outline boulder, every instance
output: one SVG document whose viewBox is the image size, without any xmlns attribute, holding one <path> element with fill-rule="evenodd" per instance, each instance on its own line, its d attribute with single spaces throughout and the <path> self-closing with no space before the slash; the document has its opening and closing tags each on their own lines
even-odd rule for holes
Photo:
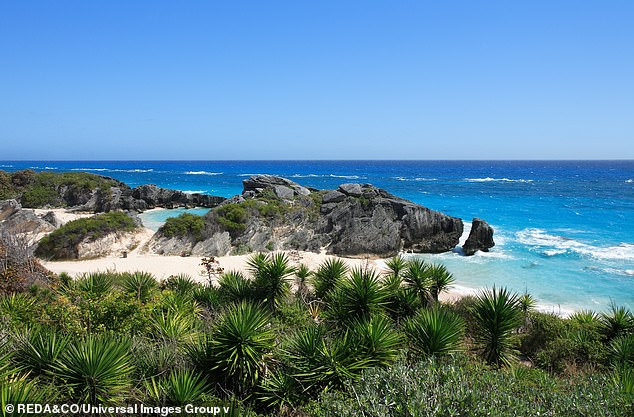
<svg viewBox="0 0 634 417">
<path fill-rule="evenodd" d="M 311 191 L 307 188 L 300 185 L 288 179 L 272 175 L 264 174 L 255 175 L 243 180 L 243 190 L 242 194 L 245 195 L 253 194 L 258 195 L 265 189 L 273 189 L 277 195 L 276 187 L 281 186 L 292 190 L 293 195 L 298 195 L 305 196 L 309 195 Z M 288 197 L 277 196 L 281 198 L 291 198 L 292 196 Z M 281 192 L 286 193 L 283 189 L 280 189 Z"/>
<path fill-rule="evenodd" d="M 353 183 L 347 183 L 345 184 L 341 184 L 337 190 L 346 195 L 357 197 L 360 197 L 363 193 L 361 184 Z"/>
<path fill-rule="evenodd" d="M 17 200 L 13 199 L 6 200 L 0 201 L 0 222 L 6 219 L 21 209 L 21 205 Z"/>
<path fill-rule="evenodd" d="M 479 250 L 486 252 L 495 245 L 493 238 L 494 230 L 486 221 L 475 217 L 472 221 L 472 226 L 468 237 L 463 247 L 463 251 L 466 256 L 470 256 L 474 254 Z"/>
<path fill-rule="evenodd" d="M 334 190 L 335 191 L 330 191 L 325 194 L 324 195 L 322 199 L 323 204 L 334 203 L 338 203 L 342 201 L 346 198 L 346 195 L 341 192 Z"/>
</svg>

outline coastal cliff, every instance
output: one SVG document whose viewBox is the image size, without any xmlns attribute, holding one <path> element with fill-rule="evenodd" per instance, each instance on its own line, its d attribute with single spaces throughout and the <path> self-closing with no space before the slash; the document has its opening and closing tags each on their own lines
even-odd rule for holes
<svg viewBox="0 0 634 417">
<path fill-rule="evenodd" d="M 150 240 L 149 247 L 154 252 L 166 254 L 222 255 L 240 252 L 294 249 L 317 252 L 324 248 L 331 254 L 354 257 L 370 255 L 380 257 L 392 256 L 402 251 L 421 253 L 436 253 L 450 251 L 456 246 L 463 231 L 462 219 L 445 215 L 391 194 L 370 184 L 342 184 L 335 190 L 318 190 L 305 187 L 287 179 L 268 175 L 257 175 L 244 180 L 242 194 L 227 200 L 204 216 L 204 223 L 191 227 L 186 224 L 174 229 L 167 224 Z"/>
<path fill-rule="evenodd" d="M 14 199 L 26 208 L 51 208 L 60 207 L 71 208 L 77 211 L 87 211 L 97 213 L 120 210 L 128 210 L 141 211 L 157 207 L 169 208 L 180 207 L 215 207 L 226 198 L 197 193 L 185 193 L 181 191 L 162 188 L 150 184 L 132 188 L 124 183 L 109 177 L 89 173 L 77 172 L 52 173 L 48 172 L 35 172 L 31 170 L 24 170 L 11 173 L 0 170 L 0 199 Z"/>
</svg>

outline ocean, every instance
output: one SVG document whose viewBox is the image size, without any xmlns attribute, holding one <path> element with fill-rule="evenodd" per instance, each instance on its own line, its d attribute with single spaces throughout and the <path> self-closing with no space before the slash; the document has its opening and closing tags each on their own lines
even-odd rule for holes
<svg viewBox="0 0 634 417">
<path fill-rule="evenodd" d="M 432 261 L 444 263 L 455 276 L 457 286 L 467 288 L 505 286 L 519 292 L 530 292 L 542 307 L 559 313 L 579 309 L 608 310 L 612 303 L 634 309 L 634 161 L 2 161 L 0 169 L 11 171 L 27 168 L 39 171 L 84 171 L 113 177 L 133 187 L 148 183 L 189 192 L 206 193 L 228 197 L 242 192 L 241 180 L 253 174 L 271 174 L 283 176 L 304 185 L 322 189 L 332 189 L 345 182 L 371 183 L 396 195 L 464 220 L 468 226 L 473 217 L 484 218 L 494 227 L 496 246 L 489 252 L 466 258 L 454 252 L 422 256 Z M 144 217 L 155 229 L 169 214 L 158 211 Z"/>
</svg>

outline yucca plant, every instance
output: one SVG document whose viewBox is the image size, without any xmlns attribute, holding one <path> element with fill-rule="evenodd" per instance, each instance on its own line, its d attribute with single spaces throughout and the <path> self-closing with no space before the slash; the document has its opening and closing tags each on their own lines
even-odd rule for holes
<svg viewBox="0 0 634 417">
<path fill-rule="evenodd" d="M 465 324 L 461 317 L 445 307 L 441 305 L 434 305 L 432 308 L 419 311 L 416 315 L 406 322 L 404 328 L 410 344 L 411 351 L 418 356 L 423 357 L 429 357 L 446 355 L 456 352 L 460 349 L 461 340 L 465 329 Z"/>
<path fill-rule="evenodd" d="M 346 331 L 336 338 L 328 338 L 322 326 L 313 325 L 295 334 L 289 342 L 285 353 L 288 357 L 288 362 L 291 367 L 292 376 L 304 387 L 304 391 L 309 395 L 316 395 L 320 390 L 342 387 L 345 381 L 358 378 L 363 370 L 371 367 L 371 361 L 359 354 L 359 346 L 356 338 L 352 337 L 350 331 Z"/>
<path fill-rule="evenodd" d="M 34 375 L 42 375 L 51 371 L 53 366 L 62 353 L 66 350 L 71 340 L 69 336 L 59 334 L 52 330 L 34 328 L 26 332 L 15 335 L 15 350 L 13 360 L 23 369 Z"/>
<path fill-rule="evenodd" d="M 412 316 L 422 307 L 420 300 L 415 292 L 411 288 L 404 286 L 404 280 L 398 275 L 390 274 L 386 276 L 383 284 L 387 292 L 386 307 L 385 307 L 391 318 L 398 324 L 402 320 Z"/>
<path fill-rule="evenodd" d="M 139 302 L 147 302 L 153 292 L 159 287 L 155 277 L 151 273 L 137 271 L 132 273 L 124 273 L 121 277 L 121 285 L 126 292 L 134 295 Z"/>
<path fill-rule="evenodd" d="M 327 301 L 337 282 L 344 278 L 348 270 L 347 265 L 341 260 L 337 258 L 330 258 L 323 262 L 314 273 L 312 282 L 316 297 L 322 300 Z"/>
<path fill-rule="evenodd" d="M 181 369 L 184 367 L 186 359 L 180 350 L 179 347 L 171 344 L 165 344 L 160 341 L 151 340 L 143 337 L 134 337 L 131 342 L 131 348 L 130 350 L 135 372 L 135 379 L 140 380 L 148 378 L 163 376 L 174 370 Z"/>
<path fill-rule="evenodd" d="M 374 316 L 369 319 L 356 321 L 350 327 L 351 336 L 357 351 L 355 354 L 367 361 L 367 366 L 387 366 L 395 361 L 398 356 L 401 343 L 401 336 L 396 330 L 387 318 L 380 316 Z"/>
<path fill-rule="evenodd" d="M 518 298 L 518 304 L 522 312 L 523 318 L 523 330 L 527 329 L 529 324 L 529 313 L 534 310 L 536 304 L 536 300 L 529 293 L 525 292 Z"/>
<path fill-rule="evenodd" d="M 237 271 L 229 271 L 220 275 L 218 281 L 220 298 L 225 301 L 230 302 L 238 302 L 253 300 L 253 293 L 252 282 L 245 278 L 241 272 Z"/>
<path fill-rule="evenodd" d="M 190 369 L 172 371 L 167 377 L 161 378 L 152 378 L 148 379 L 143 382 L 144 388 L 150 403 L 154 405 L 163 406 L 181 406 L 198 402 L 207 390 L 207 383 L 202 377 Z"/>
<path fill-rule="evenodd" d="M 298 404 L 307 399 L 303 392 L 303 388 L 299 382 L 289 374 L 289 370 L 282 371 L 274 372 L 267 374 L 265 378 L 261 382 L 257 397 L 258 401 L 267 408 L 277 411 L 276 415 L 283 415 L 282 410 L 292 409 Z"/>
<path fill-rule="evenodd" d="M 628 366 L 634 368 L 634 334 L 626 334 L 618 337 L 612 340 L 609 346 L 610 355 L 614 364 L 617 366 Z"/>
<path fill-rule="evenodd" d="M 28 323 L 32 321 L 33 313 L 36 307 L 36 300 L 28 294 L 22 293 L 12 293 L 12 294 L 0 296 L 0 317 L 6 316 L 18 323 Z"/>
<path fill-rule="evenodd" d="M 332 293 L 331 301 L 328 305 L 331 316 L 336 319 L 341 323 L 350 323 L 356 320 L 365 319 L 369 319 L 373 313 L 378 313 L 382 312 L 388 301 L 389 293 L 382 283 L 378 274 L 373 270 L 362 268 L 354 268 L 351 273 L 349 278 L 338 282 Z"/>
<path fill-rule="evenodd" d="M 215 310 L 219 308 L 221 304 L 221 297 L 218 288 L 210 286 L 199 286 L 194 289 L 192 296 L 194 300 L 200 305 L 210 310 Z"/>
<path fill-rule="evenodd" d="M 78 276 L 75 281 L 75 288 L 83 293 L 93 297 L 100 297 L 104 296 L 110 292 L 114 285 L 116 273 L 108 271 L 104 272 L 97 272 L 85 273 Z"/>
<path fill-rule="evenodd" d="M 601 322 L 600 331 L 608 342 L 622 335 L 630 333 L 634 331 L 634 316 L 630 311 L 630 310 L 622 306 L 617 307 L 616 305 L 612 304 L 609 313 L 603 313 L 600 318 Z"/>
<path fill-rule="evenodd" d="M 186 274 L 179 274 L 177 275 L 173 275 L 169 277 L 165 280 L 161 282 L 161 288 L 170 290 L 178 294 L 185 296 L 191 296 L 193 291 L 199 284 L 194 281 L 190 275 Z"/>
<path fill-rule="evenodd" d="M 17 404 L 41 404 L 54 403 L 57 398 L 55 391 L 50 386 L 42 385 L 38 379 L 30 379 L 27 375 L 13 374 L 0 379 L 0 416 L 5 417 L 28 416 L 32 416 L 32 413 L 22 413 L 18 411 Z M 8 404 L 15 407 L 13 412 L 8 412 L 7 408 Z"/>
<path fill-rule="evenodd" d="M 385 263 L 388 270 L 388 275 L 396 277 L 400 277 L 406 268 L 407 266 L 407 261 L 402 256 L 398 255 L 387 260 Z"/>
<path fill-rule="evenodd" d="M 514 332 L 522 323 L 521 309 L 518 300 L 518 295 L 509 291 L 505 288 L 496 289 L 494 286 L 492 290 L 484 290 L 477 297 L 471 311 L 477 326 L 475 341 L 480 350 L 483 357 L 488 363 L 498 366 L 508 365 L 514 356 L 512 336 Z"/>
<path fill-rule="evenodd" d="M 251 257 L 247 262 L 248 267 L 254 278 L 253 285 L 257 299 L 266 304 L 271 311 L 275 310 L 282 300 L 288 295 L 290 288 L 289 282 L 291 275 L 295 272 L 295 268 L 291 266 L 288 258 L 284 252 L 272 254 L 257 254 Z"/>
<path fill-rule="evenodd" d="M 455 281 L 455 279 L 443 264 L 432 264 L 427 266 L 426 271 L 430 285 L 430 294 L 432 299 L 436 302 L 438 302 L 439 294 L 444 291 L 450 288 Z"/>
<path fill-rule="evenodd" d="M 212 332 L 212 337 L 206 341 L 209 343 L 209 351 L 213 365 L 212 370 L 219 372 L 224 379 L 226 384 L 236 389 L 238 393 L 244 396 L 254 387 L 262 375 L 265 365 L 265 359 L 273 347 L 275 340 L 275 334 L 270 326 L 270 318 L 267 312 L 252 304 L 244 302 L 230 308 L 220 316 Z"/>
<path fill-rule="evenodd" d="M 428 266 L 425 261 L 419 258 L 415 258 L 409 260 L 403 274 L 405 283 L 417 296 L 423 305 L 427 305 L 431 297 L 432 282 L 428 273 Z"/>
<path fill-rule="evenodd" d="M 158 310 L 152 317 L 152 324 L 153 334 L 155 338 L 160 340 L 164 343 L 171 344 L 177 346 L 181 346 L 194 340 L 198 330 L 198 326 L 197 317 L 188 313 L 174 310 L 162 311 Z"/>
<path fill-rule="evenodd" d="M 300 298 L 304 299 L 308 296 L 309 292 L 308 283 L 308 279 L 312 274 L 309 268 L 304 264 L 300 264 L 297 268 L 295 272 L 296 279 L 295 284 L 296 282 L 296 296 L 300 297 Z"/>
<path fill-rule="evenodd" d="M 169 293 L 160 298 L 160 306 L 163 311 L 171 311 L 180 313 L 186 315 L 199 316 L 202 310 L 199 304 L 192 298 L 191 294 Z"/>
<path fill-rule="evenodd" d="M 591 310 L 580 310 L 573 313 L 569 318 L 571 320 L 578 323 L 583 324 L 594 326 L 598 327 L 601 322 L 599 314 Z"/>
<path fill-rule="evenodd" d="M 132 371 L 131 360 L 129 352 L 130 344 L 128 340 L 116 338 L 111 336 L 88 336 L 70 344 L 54 365 L 49 373 L 55 378 L 61 380 L 70 391 L 70 397 L 74 400 L 94 404 L 119 404 L 128 396 L 131 385 L 129 378 Z"/>
</svg>

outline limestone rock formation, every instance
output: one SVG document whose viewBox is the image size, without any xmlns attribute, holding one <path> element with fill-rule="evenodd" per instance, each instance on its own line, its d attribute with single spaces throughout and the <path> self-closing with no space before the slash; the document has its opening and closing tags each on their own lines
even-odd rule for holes
<svg viewBox="0 0 634 417">
<path fill-rule="evenodd" d="M 486 221 L 475 217 L 472 221 L 472 226 L 468 237 L 463 247 L 463 251 L 466 256 L 470 256 L 474 254 L 479 250 L 486 252 L 495 245 L 493 238 L 494 230 Z"/>
<path fill-rule="evenodd" d="M 292 249 L 314 251 L 325 248 L 329 253 L 346 256 L 391 256 L 403 251 L 436 253 L 452 250 L 457 244 L 463 230 L 462 221 L 395 196 L 369 184 L 343 184 L 336 190 L 316 190 L 307 188 L 287 179 L 269 175 L 257 175 L 243 181 L 244 187 L 242 195 L 225 201 L 205 216 L 205 227 L 199 239 L 193 240 L 191 236 L 180 237 L 180 246 L 173 239 L 168 239 L 159 232 L 153 239 L 152 246 L 154 251 L 169 254 L 189 252 L 205 255 L 226 255 L 230 248 L 232 252 Z"/>
</svg>

